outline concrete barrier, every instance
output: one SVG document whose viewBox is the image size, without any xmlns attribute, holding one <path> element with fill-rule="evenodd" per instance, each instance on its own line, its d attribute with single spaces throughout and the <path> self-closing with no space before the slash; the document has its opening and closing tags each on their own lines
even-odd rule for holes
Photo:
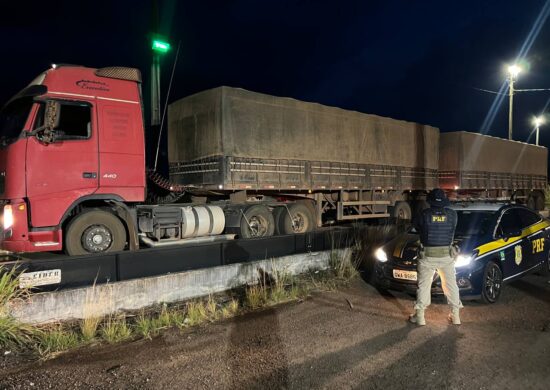
<svg viewBox="0 0 550 390">
<path fill-rule="evenodd" d="M 320 270 L 328 268 L 331 255 L 346 256 L 350 249 L 337 250 L 295 255 L 248 263 L 240 263 L 217 267 L 120 282 L 70 290 L 34 294 L 27 300 L 14 303 L 10 308 L 11 314 L 22 322 L 36 324 L 103 316 L 120 311 L 141 309 L 155 304 L 177 302 L 221 292 L 237 287 L 257 282 L 260 269 L 269 274 L 273 269 L 295 275 L 312 270 Z"/>
</svg>

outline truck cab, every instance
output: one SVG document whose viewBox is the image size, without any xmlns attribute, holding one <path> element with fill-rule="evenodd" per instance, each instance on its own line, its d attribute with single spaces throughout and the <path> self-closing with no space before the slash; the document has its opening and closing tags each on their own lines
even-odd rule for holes
<svg viewBox="0 0 550 390">
<path fill-rule="evenodd" d="M 101 212 L 105 207 L 123 209 L 133 202 L 143 202 L 145 198 L 145 174 L 144 135 L 139 70 L 117 67 L 97 69 L 63 65 L 54 66 L 40 75 L 6 104 L 0 114 L 0 205 L 2 212 L 1 249 L 12 252 L 58 251 L 64 248 L 62 233 L 75 215 L 81 213 L 84 208 Z M 90 227 L 88 234 L 80 236 L 81 244 L 91 243 L 89 253 L 109 242 L 109 233 Z M 118 212 L 123 227 L 125 209 Z"/>
</svg>

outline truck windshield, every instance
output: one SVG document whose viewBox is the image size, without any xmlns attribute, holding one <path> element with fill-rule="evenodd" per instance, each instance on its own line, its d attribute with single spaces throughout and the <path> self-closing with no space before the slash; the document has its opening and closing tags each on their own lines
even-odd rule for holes
<svg viewBox="0 0 550 390">
<path fill-rule="evenodd" d="M 484 235 L 490 227 L 492 218 L 495 212 L 493 211 L 470 211 L 464 210 L 462 211 L 457 211 L 458 220 L 455 235 L 457 237 L 464 237 L 478 235 Z"/>
<path fill-rule="evenodd" d="M 0 111 L 0 147 L 4 147 L 18 139 L 22 131 L 31 109 L 33 102 L 32 98 L 24 97 L 11 102 Z"/>
</svg>

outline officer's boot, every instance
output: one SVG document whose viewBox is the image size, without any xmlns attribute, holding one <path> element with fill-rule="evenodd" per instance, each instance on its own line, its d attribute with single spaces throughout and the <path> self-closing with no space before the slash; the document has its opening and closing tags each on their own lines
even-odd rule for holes
<svg viewBox="0 0 550 390">
<path fill-rule="evenodd" d="M 448 317 L 449 321 L 454 325 L 460 325 L 461 323 L 460 319 L 459 310 L 458 308 L 453 308 L 450 313 Z"/>
<path fill-rule="evenodd" d="M 419 326 L 423 326 L 427 324 L 426 323 L 424 315 L 424 310 L 422 309 L 416 309 L 414 314 L 410 315 L 409 320 L 410 322 L 415 324 Z"/>
</svg>

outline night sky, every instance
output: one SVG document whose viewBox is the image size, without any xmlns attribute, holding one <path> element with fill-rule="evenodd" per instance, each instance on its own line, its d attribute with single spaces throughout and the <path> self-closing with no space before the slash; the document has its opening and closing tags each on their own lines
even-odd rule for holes
<svg viewBox="0 0 550 390">
<path fill-rule="evenodd" d="M 163 60 L 164 97 L 178 42 L 182 44 L 170 101 L 209 88 L 226 85 L 437 126 L 443 131 L 465 130 L 480 131 L 497 95 L 475 89 L 499 90 L 505 79 L 505 64 L 515 61 L 537 18 L 543 12 L 546 1 L 538 0 L 521 1 L 421 1 L 221 0 L 182 1 L 160 0 L 160 31 L 169 36 L 174 50 Z M 97 67 L 117 65 L 138 67 L 143 73 L 145 85 L 149 82 L 150 54 L 151 1 L 58 1 L 3 1 L 0 17 L 0 33 L 2 48 L 0 101 L 1 105 L 52 63 L 69 63 Z M 541 27 L 524 59 L 529 70 L 519 76 L 516 88 L 550 88 L 550 20 Z M 514 138 L 525 142 L 531 130 L 530 117 L 542 111 L 550 98 L 550 92 L 523 92 L 515 96 Z M 486 126 L 488 134 L 507 138 L 507 96 L 490 126 Z M 550 145 L 550 124 L 541 130 L 541 144 Z"/>
</svg>

